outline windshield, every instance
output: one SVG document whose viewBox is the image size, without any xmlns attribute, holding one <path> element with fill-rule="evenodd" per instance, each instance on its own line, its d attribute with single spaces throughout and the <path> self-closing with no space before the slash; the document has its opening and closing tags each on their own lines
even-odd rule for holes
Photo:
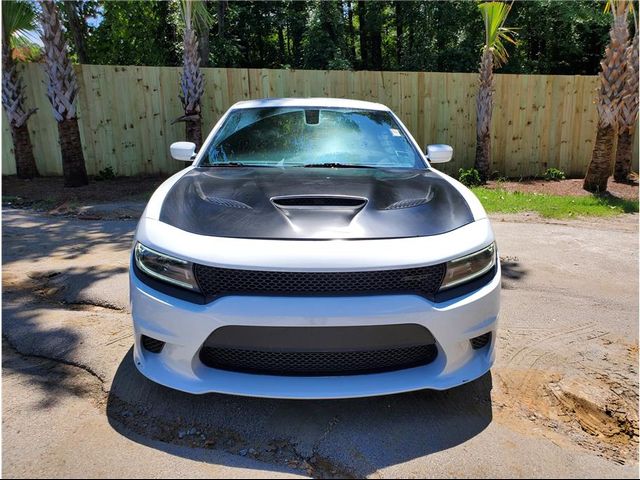
<svg viewBox="0 0 640 480">
<path fill-rule="evenodd" d="M 356 109 L 285 107 L 242 109 L 231 112 L 207 149 L 199 166 L 250 166 L 293 167 L 400 168 L 424 168 L 425 164 L 395 120 L 389 112 Z"/>
</svg>

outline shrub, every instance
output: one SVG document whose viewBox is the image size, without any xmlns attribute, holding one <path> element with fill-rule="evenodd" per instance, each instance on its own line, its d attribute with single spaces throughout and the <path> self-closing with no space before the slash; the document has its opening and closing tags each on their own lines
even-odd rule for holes
<svg viewBox="0 0 640 480">
<path fill-rule="evenodd" d="M 95 178 L 96 181 L 110 180 L 115 179 L 116 175 L 112 167 L 110 166 L 109 166 L 99 171 Z"/>
<path fill-rule="evenodd" d="M 556 168 L 549 168 L 545 171 L 543 176 L 545 180 L 552 181 L 558 181 L 566 179 L 566 175 L 563 171 Z"/>
<path fill-rule="evenodd" d="M 479 172 L 475 168 L 465 169 L 460 168 L 458 174 L 458 180 L 463 184 L 468 187 L 478 186 L 482 184 Z"/>
</svg>

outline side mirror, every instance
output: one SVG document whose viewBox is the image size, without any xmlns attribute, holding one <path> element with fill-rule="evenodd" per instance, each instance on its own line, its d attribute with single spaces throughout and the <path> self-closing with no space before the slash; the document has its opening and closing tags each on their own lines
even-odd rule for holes
<svg viewBox="0 0 640 480">
<path fill-rule="evenodd" d="M 448 162 L 452 159 L 453 153 L 453 149 L 451 146 L 443 144 L 434 144 L 427 146 L 426 152 L 428 159 L 431 163 L 444 163 Z"/>
<path fill-rule="evenodd" d="M 171 156 L 175 159 L 181 161 L 186 161 L 184 162 L 192 161 L 195 154 L 196 145 L 191 142 L 180 141 L 182 142 L 174 142 L 170 147 Z"/>
</svg>

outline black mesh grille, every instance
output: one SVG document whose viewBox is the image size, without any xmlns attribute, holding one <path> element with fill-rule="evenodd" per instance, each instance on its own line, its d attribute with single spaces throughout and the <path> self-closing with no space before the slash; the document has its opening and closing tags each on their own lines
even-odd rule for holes
<svg viewBox="0 0 640 480">
<path fill-rule="evenodd" d="M 437 347 L 432 344 L 381 350 L 335 352 L 279 352 L 227 348 L 205 347 L 201 350 L 200 359 L 207 366 L 220 369 L 253 373 L 304 376 L 360 374 L 402 369 L 424 365 L 432 362 L 437 357 Z"/>
<path fill-rule="evenodd" d="M 148 351 L 154 353 L 160 353 L 165 345 L 165 342 L 143 335 L 142 334 L 141 339 L 142 346 Z"/>
<path fill-rule="evenodd" d="M 476 350 L 479 349 L 483 348 L 485 346 L 490 343 L 492 335 L 490 331 L 487 333 L 482 335 L 471 339 L 470 342 L 472 346 L 472 348 Z"/>
<path fill-rule="evenodd" d="M 395 293 L 414 293 L 430 298 L 438 291 L 445 272 L 445 264 L 407 269 L 351 272 L 285 272 L 229 269 L 206 266 L 195 264 L 194 269 L 197 282 L 205 296 L 212 297 L 228 294 L 312 295 L 390 294 Z"/>
</svg>

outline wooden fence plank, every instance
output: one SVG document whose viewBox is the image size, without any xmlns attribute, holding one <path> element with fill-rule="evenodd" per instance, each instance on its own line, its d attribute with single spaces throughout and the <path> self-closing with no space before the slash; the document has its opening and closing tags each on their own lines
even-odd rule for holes
<svg viewBox="0 0 640 480">
<path fill-rule="evenodd" d="M 204 136 L 232 103 L 252 98 L 313 96 L 363 99 L 383 103 L 394 110 L 423 147 L 429 143 L 448 143 L 454 147 L 454 160 L 442 170 L 455 174 L 459 168 L 469 168 L 474 164 L 475 140 L 477 73 L 333 71 L 205 68 L 203 72 L 205 76 L 205 94 L 202 101 Z M 110 165 L 118 175 L 169 174 L 184 166 L 170 158 L 168 146 L 173 142 L 184 138 L 184 123 L 171 124 L 182 112 L 179 95 L 180 67 L 133 67 L 84 65 L 76 67 L 81 90 L 78 99 L 78 112 L 88 173 L 95 174 Z M 589 76 L 499 75 L 495 76 L 494 112 L 491 135 L 493 159 L 492 168 L 500 175 L 516 177 L 541 174 L 548 168 L 556 166 L 575 178 L 583 175 L 591 156 L 597 121 L 594 100 L 597 78 Z M 60 175 L 62 171 L 57 129 L 46 94 L 45 78 L 41 65 L 28 63 L 22 70 L 26 87 L 27 105 L 39 109 L 28 123 L 39 171 L 45 175 Z M 3 113 L 2 172 L 6 175 L 15 173 L 12 141 L 6 118 Z M 633 168 L 638 171 L 638 136 L 636 132 Z"/>
</svg>

